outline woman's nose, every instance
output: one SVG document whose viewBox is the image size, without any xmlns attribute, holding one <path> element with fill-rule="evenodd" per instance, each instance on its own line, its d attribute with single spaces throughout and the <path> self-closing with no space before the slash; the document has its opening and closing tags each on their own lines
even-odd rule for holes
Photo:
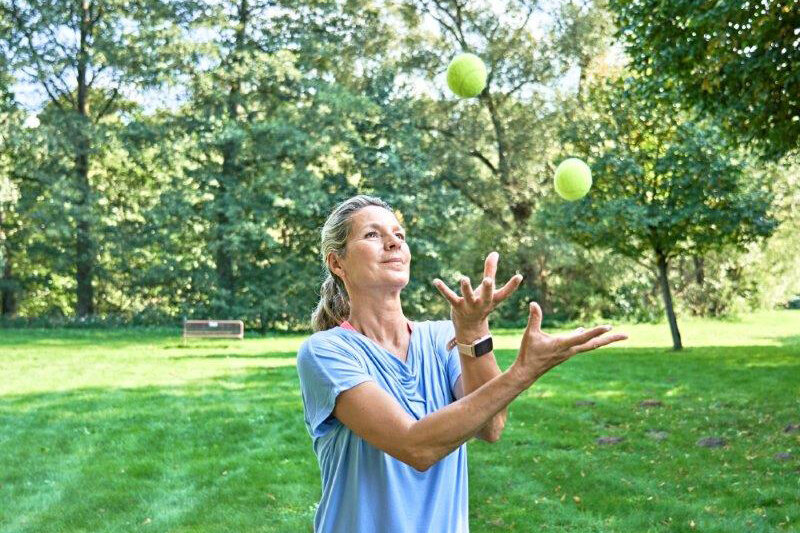
<svg viewBox="0 0 800 533">
<path fill-rule="evenodd" d="M 391 235 L 388 241 L 386 241 L 388 249 L 392 249 L 396 247 L 400 247 L 402 243 L 401 239 L 394 235 Z"/>
</svg>

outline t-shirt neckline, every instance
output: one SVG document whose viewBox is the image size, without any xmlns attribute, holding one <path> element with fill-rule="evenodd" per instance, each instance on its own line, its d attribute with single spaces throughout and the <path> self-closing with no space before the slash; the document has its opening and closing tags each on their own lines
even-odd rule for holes
<svg viewBox="0 0 800 533">
<path fill-rule="evenodd" d="M 346 329 L 358 332 L 358 330 L 351 325 L 347 319 L 340 324 L 340 327 L 342 327 Z M 411 321 L 407 321 L 407 325 L 409 332 L 409 333 L 413 333 L 413 325 Z"/>
<path fill-rule="evenodd" d="M 399 363 L 410 370 L 409 362 L 412 354 L 412 341 L 414 336 L 413 334 L 415 329 L 411 321 L 407 321 L 407 326 L 410 334 L 409 343 L 407 350 L 405 362 L 402 360 L 383 346 L 377 342 L 362 333 L 352 326 L 346 319 L 340 325 L 343 329 L 351 331 L 369 340 L 374 345 L 388 354 Z"/>
</svg>

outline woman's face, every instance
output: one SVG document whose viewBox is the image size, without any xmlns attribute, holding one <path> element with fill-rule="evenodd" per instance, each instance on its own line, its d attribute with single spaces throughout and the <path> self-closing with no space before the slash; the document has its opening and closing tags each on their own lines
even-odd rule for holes
<svg viewBox="0 0 800 533">
<path fill-rule="evenodd" d="M 333 272 L 342 278 L 349 290 L 397 288 L 401 289 L 407 285 L 409 281 L 411 256 L 409 248 L 405 240 L 405 232 L 392 212 L 377 206 L 369 206 L 356 211 L 351 217 L 351 226 L 344 258 L 336 257 L 334 253 L 329 256 L 329 263 Z"/>
</svg>

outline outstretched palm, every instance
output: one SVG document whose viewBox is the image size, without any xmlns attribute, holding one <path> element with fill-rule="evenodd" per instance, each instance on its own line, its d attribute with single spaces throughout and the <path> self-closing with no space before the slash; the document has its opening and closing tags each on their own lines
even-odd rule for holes
<svg viewBox="0 0 800 533">
<path fill-rule="evenodd" d="M 611 343 L 627 339 L 627 334 L 617 334 L 601 337 L 611 330 L 611 326 L 605 325 L 586 330 L 580 328 L 571 334 L 555 337 L 541 331 L 542 313 L 541 309 L 537 303 L 531 302 L 529 318 L 517 359 L 514 364 L 530 379 L 535 379 L 542 375 L 552 368 L 579 353 L 593 350 Z"/>
<path fill-rule="evenodd" d="M 495 278 L 499 256 L 498 252 L 492 252 L 486 258 L 483 278 L 477 289 L 473 290 L 470 279 L 465 276 L 461 278 L 460 282 L 462 297 L 452 291 L 441 279 L 434 279 L 434 285 L 439 291 L 451 304 L 451 318 L 456 325 L 474 326 L 482 322 L 500 303 L 511 295 L 519 286 L 523 277 L 519 274 L 512 277 L 502 288 L 495 290 Z"/>
</svg>

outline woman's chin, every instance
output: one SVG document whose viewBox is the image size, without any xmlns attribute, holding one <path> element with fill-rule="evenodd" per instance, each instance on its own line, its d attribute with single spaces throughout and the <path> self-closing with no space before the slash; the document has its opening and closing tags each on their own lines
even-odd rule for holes
<svg viewBox="0 0 800 533">
<path fill-rule="evenodd" d="M 386 284 L 393 289 L 400 290 L 407 286 L 409 282 L 409 276 L 406 274 L 405 276 L 398 274 L 399 275 L 392 276 L 386 280 Z"/>
</svg>

